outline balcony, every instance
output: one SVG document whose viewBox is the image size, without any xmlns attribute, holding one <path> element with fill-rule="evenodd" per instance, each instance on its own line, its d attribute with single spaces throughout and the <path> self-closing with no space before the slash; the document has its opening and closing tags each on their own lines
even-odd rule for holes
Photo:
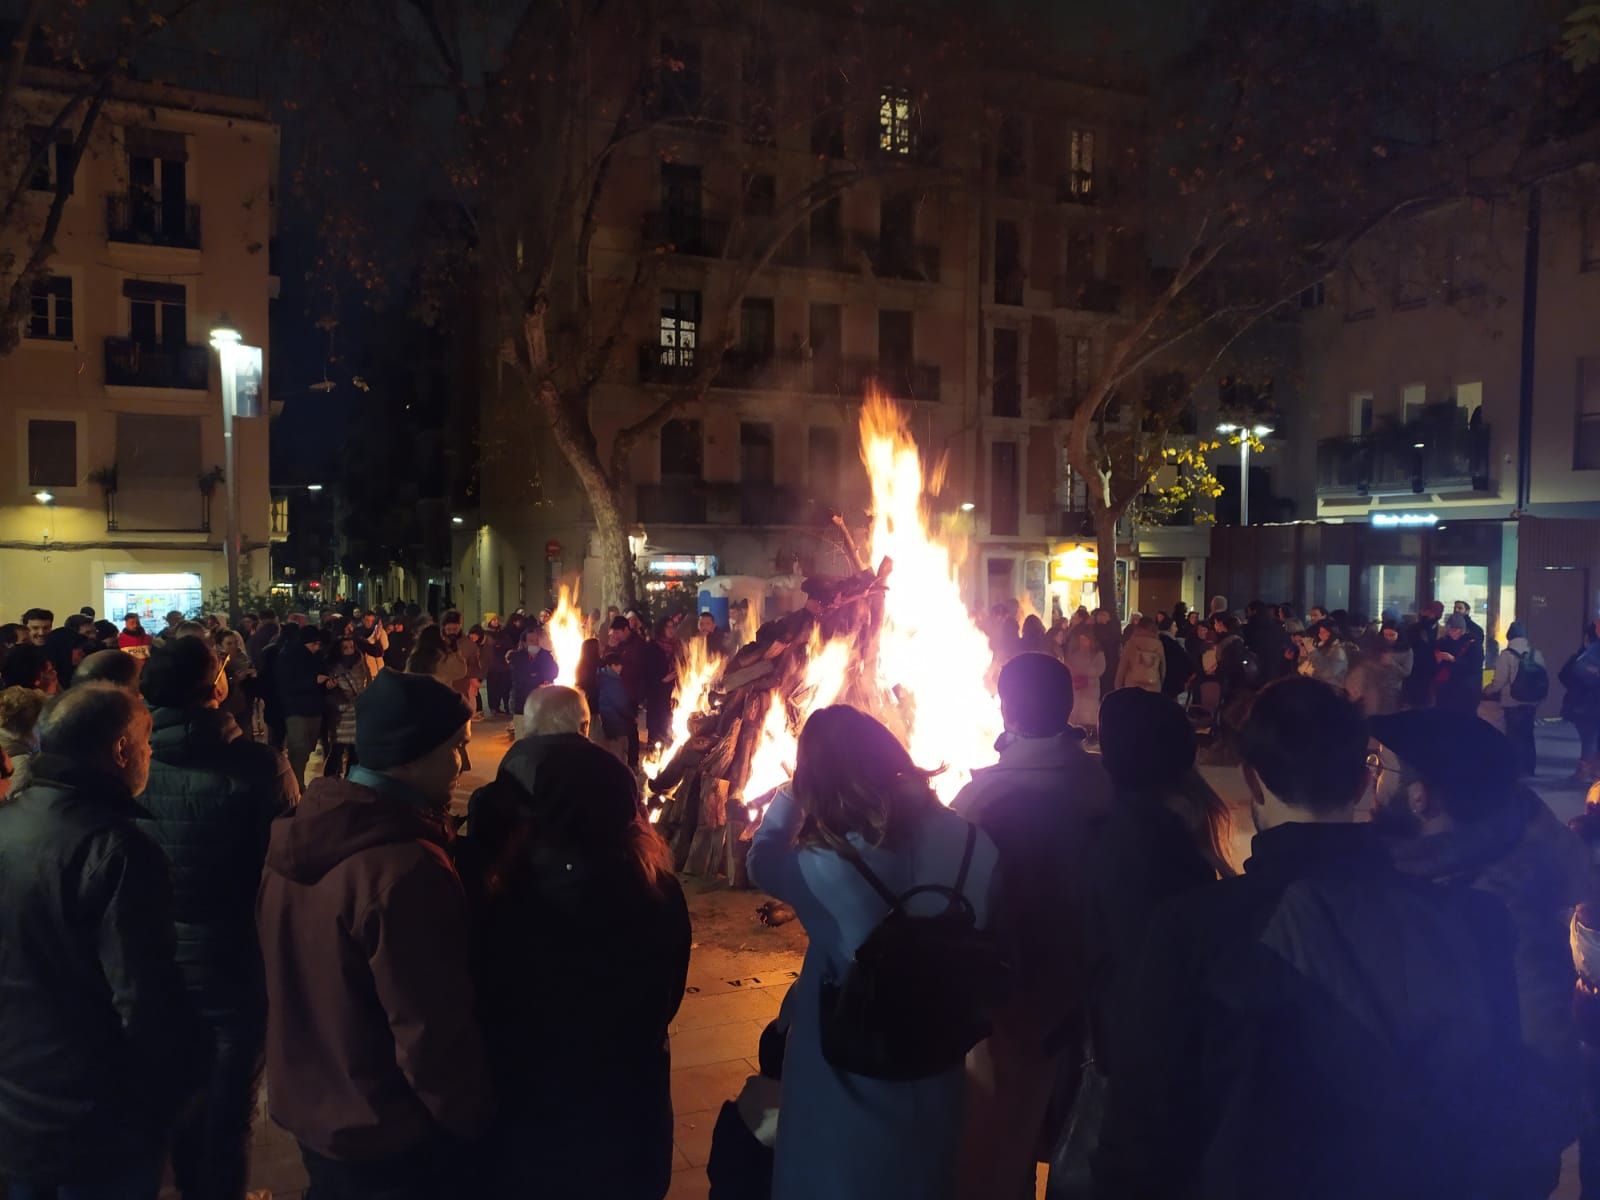
<svg viewBox="0 0 1600 1200">
<path fill-rule="evenodd" d="M 105 382 L 107 386 L 126 386 L 194 390 L 204 391 L 208 388 L 209 350 L 203 346 L 146 345 L 125 337 L 110 337 L 105 340 Z"/>
<path fill-rule="evenodd" d="M 841 388 L 848 396 L 859 397 L 864 394 L 869 384 L 875 382 L 877 387 L 892 399 L 907 402 L 937 403 L 940 395 L 940 369 L 937 365 L 915 364 L 898 364 L 873 360 L 852 359 L 843 361 L 841 373 Z"/>
<path fill-rule="evenodd" d="M 940 249 L 937 245 L 915 244 L 904 240 L 861 235 L 857 240 L 858 245 L 867 258 L 875 275 L 880 278 L 918 282 L 937 283 L 940 279 Z"/>
<path fill-rule="evenodd" d="M 808 238 L 797 235 L 785 241 L 772 258 L 776 265 L 788 267 L 854 273 L 860 270 L 853 243 L 838 232 L 823 232 L 812 230 Z"/>
<path fill-rule="evenodd" d="M 200 206 L 194 203 L 167 203 L 157 198 L 131 193 L 107 195 L 107 234 L 109 241 L 192 249 L 199 249 L 201 244 Z"/>
<path fill-rule="evenodd" d="M 1057 280 L 1054 289 L 1054 307 L 1101 313 L 1115 313 L 1119 308 L 1121 296 L 1120 285 L 1107 280 L 1090 278 L 1086 279 L 1066 277 Z"/>
<path fill-rule="evenodd" d="M 1319 443 L 1317 453 L 1317 491 L 1319 496 L 1370 496 L 1405 495 L 1439 491 L 1488 491 L 1490 431 L 1488 427 L 1468 428 L 1453 408 L 1445 410 L 1449 419 L 1424 419 L 1407 426 L 1356 437 L 1325 439 Z"/>
<path fill-rule="evenodd" d="M 1066 173 L 1057 178 L 1057 203 L 1090 206 L 1097 204 L 1099 199 L 1099 191 L 1093 178 L 1078 174 Z"/>
<path fill-rule="evenodd" d="M 660 248 L 673 253 L 703 257 L 720 257 L 726 245 L 729 231 L 729 221 L 698 214 L 659 211 L 645 214 L 642 222 L 641 235 L 647 247 Z"/>
<path fill-rule="evenodd" d="M 1045 537 L 1067 539 L 1087 538 L 1096 536 L 1093 515 L 1085 508 L 1069 508 L 1057 507 L 1045 515 Z"/>
</svg>

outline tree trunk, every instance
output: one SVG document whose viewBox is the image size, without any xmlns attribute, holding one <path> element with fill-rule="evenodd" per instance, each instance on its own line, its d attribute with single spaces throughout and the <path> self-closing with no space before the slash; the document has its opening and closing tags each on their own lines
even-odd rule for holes
<svg viewBox="0 0 1600 1200">
<path fill-rule="evenodd" d="M 596 608 L 615 603 L 624 610 L 635 607 L 637 600 L 634 583 L 634 563 L 623 515 L 620 495 L 608 488 L 597 495 L 591 492 L 589 498 L 595 517 L 599 555 L 602 561 L 602 597 L 595 599 L 586 598 L 586 608 Z"/>
<path fill-rule="evenodd" d="M 1120 630 L 1123 618 L 1117 607 L 1116 576 L 1117 541 L 1116 536 L 1116 524 L 1119 515 L 1090 500 L 1097 542 L 1099 605 L 1111 613 Z"/>
</svg>

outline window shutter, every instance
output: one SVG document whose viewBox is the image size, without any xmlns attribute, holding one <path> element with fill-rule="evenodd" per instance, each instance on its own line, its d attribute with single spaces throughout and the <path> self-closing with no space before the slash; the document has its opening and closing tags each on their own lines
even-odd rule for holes
<svg viewBox="0 0 1600 1200">
<path fill-rule="evenodd" d="M 1058 272 L 1059 260 L 1059 224 L 1057 218 L 1051 215 L 1042 215 L 1035 219 L 1033 234 L 1031 275 L 1032 286 L 1039 289 L 1052 289 Z"/>
<path fill-rule="evenodd" d="M 1030 429 L 1027 451 L 1026 511 L 1031 514 L 1044 514 L 1050 512 L 1054 506 L 1057 481 L 1058 446 L 1055 431 L 1051 425 L 1034 425 Z"/>
</svg>

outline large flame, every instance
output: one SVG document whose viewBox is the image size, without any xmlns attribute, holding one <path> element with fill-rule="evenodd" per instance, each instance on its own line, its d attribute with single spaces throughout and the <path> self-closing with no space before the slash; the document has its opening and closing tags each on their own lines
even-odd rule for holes
<svg viewBox="0 0 1600 1200">
<path fill-rule="evenodd" d="M 772 693 L 743 793 L 747 799 L 754 800 L 786 782 L 793 774 L 798 744 L 798 733 L 812 713 L 837 701 L 847 683 L 853 648 L 849 640 L 842 638 L 822 644 L 819 636 L 814 635 L 803 679 L 791 695 L 799 720 L 791 727 L 786 702 L 776 689 Z"/>
<path fill-rule="evenodd" d="M 683 653 L 678 665 L 675 687 L 675 703 L 671 724 L 671 747 L 681 746 L 690 736 L 689 723 L 692 716 L 710 711 L 710 692 L 721 671 L 723 658 L 709 654 L 706 638 L 694 637 L 683 642 Z M 646 776 L 654 780 L 670 759 L 669 747 L 658 744 L 651 746 L 643 765 Z"/>
<path fill-rule="evenodd" d="M 570 687 L 575 686 L 577 669 L 586 635 L 583 615 L 578 606 L 578 589 L 576 583 L 570 588 L 564 584 L 558 589 L 558 601 L 545 630 L 551 654 L 555 658 L 558 670 L 556 684 Z"/>
<path fill-rule="evenodd" d="M 933 785 L 946 804 L 971 777 L 973 769 L 996 761 L 994 744 L 1003 728 L 997 698 L 982 686 L 992 663 L 992 650 L 961 598 L 956 565 L 948 548 L 931 537 L 925 513 L 922 461 L 900 410 L 886 398 L 872 393 L 864 403 L 860 419 L 861 451 L 871 483 L 874 513 L 870 543 L 874 560 L 893 559 L 878 656 L 879 688 L 900 698 L 906 708 L 907 746 L 914 761 L 925 767 L 946 766 Z"/>
</svg>

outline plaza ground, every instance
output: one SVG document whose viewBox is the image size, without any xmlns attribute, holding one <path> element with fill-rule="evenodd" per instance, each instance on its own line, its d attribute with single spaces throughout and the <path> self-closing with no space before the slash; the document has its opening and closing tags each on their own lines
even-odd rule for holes
<svg viewBox="0 0 1600 1200">
<path fill-rule="evenodd" d="M 772 930 L 755 921 L 754 911 L 764 897 L 690 879 L 684 881 L 694 929 L 687 993 L 671 1031 L 675 1128 L 674 1176 L 668 1200 L 704 1200 L 709 1189 L 704 1171 L 717 1114 L 723 1102 L 735 1096 L 748 1076 L 754 1073 L 758 1038 L 800 968 L 806 937 L 797 922 Z M 306 1182 L 295 1141 L 266 1117 L 264 1096 L 253 1139 L 250 1188 L 278 1200 L 302 1200 Z M 1560 818 L 1566 819 L 1582 810 L 1583 792 L 1564 783 L 1576 764 L 1578 746 L 1569 725 L 1547 721 L 1538 730 L 1540 769 L 1534 784 Z M 491 779 L 510 743 L 505 721 L 491 720 L 475 724 L 471 754 L 474 767 L 457 788 L 456 807 L 462 810 L 471 791 Z M 1204 767 L 1203 772 L 1235 812 L 1233 848 L 1236 863 L 1246 858 L 1251 834 L 1247 796 L 1237 767 Z M 1576 1154 L 1572 1149 L 1555 1200 L 1577 1200 Z"/>
</svg>

